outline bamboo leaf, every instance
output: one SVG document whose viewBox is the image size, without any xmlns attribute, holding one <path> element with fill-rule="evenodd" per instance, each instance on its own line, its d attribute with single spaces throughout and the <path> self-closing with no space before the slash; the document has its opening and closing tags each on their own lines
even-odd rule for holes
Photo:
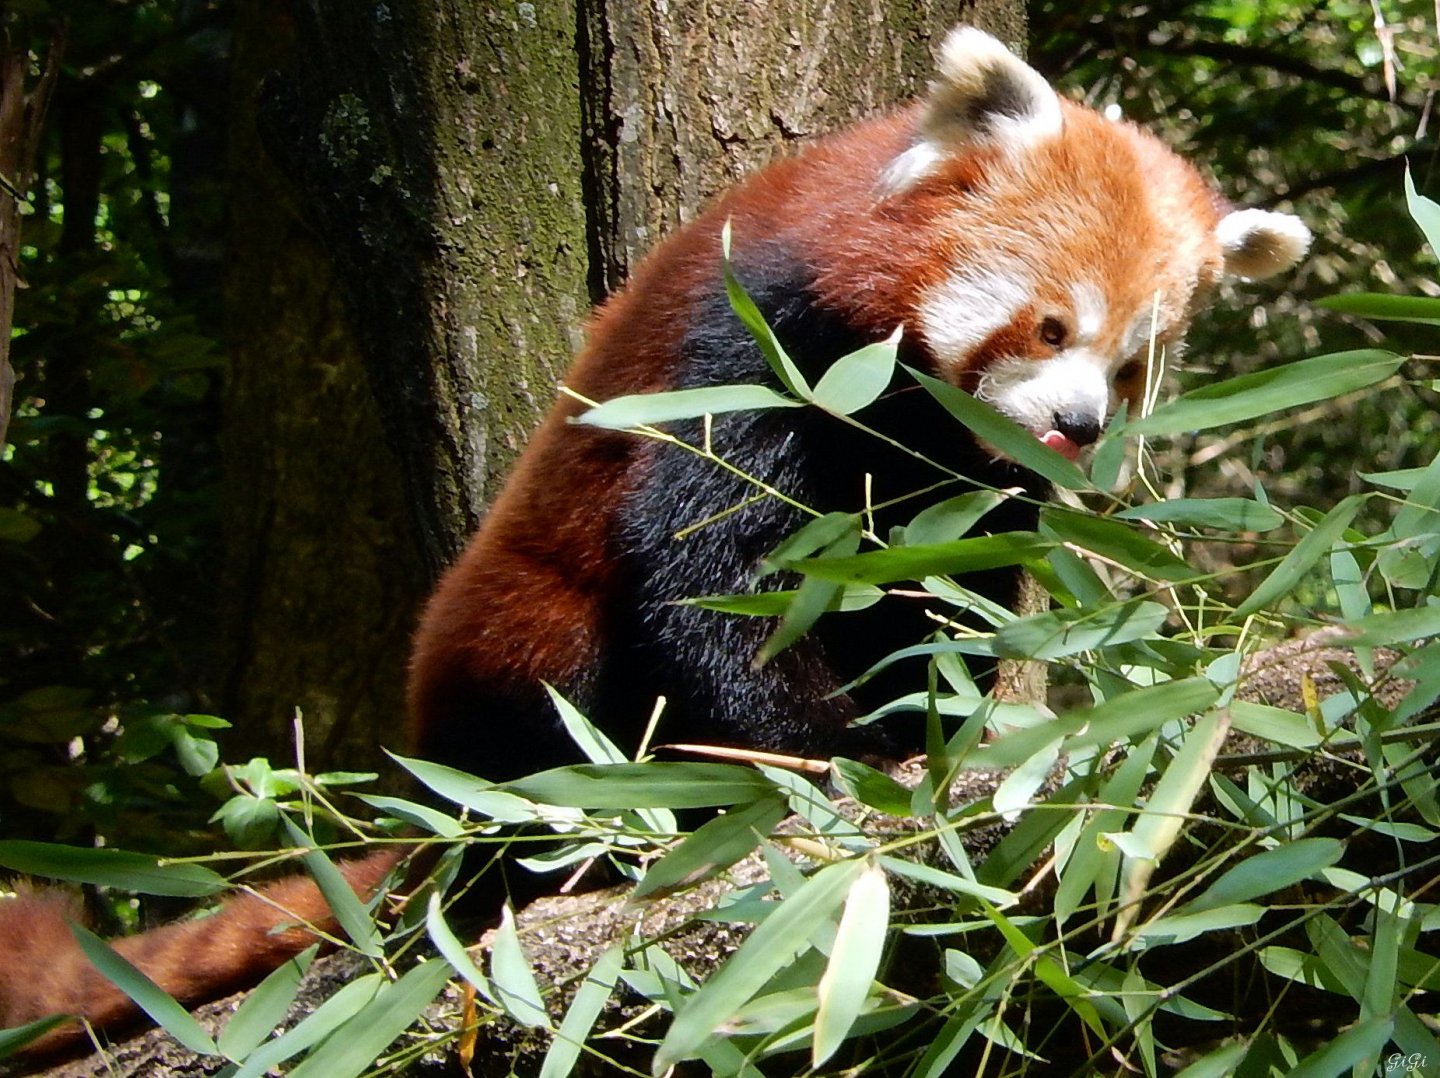
<svg viewBox="0 0 1440 1078">
<path fill-rule="evenodd" d="M 581 414 L 574 422 L 603 429 L 626 430 L 732 412 L 801 407 L 803 402 L 788 398 L 768 387 L 756 385 L 736 385 L 707 387 L 628 395 L 607 400 Z"/>
<path fill-rule="evenodd" d="M 371 1000 L 338 1028 L 304 1061 L 291 1072 L 291 1078 L 354 1078 L 370 1069 L 378 1056 L 408 1028 L 444 987 L 451 972 L 448 963 L 429 959 L 412 968 L 396 982 L 383 985 Z"/>
<path fill-rule="evenodd" d="M 356 1014 L 373 999 L 385 983 L 381 974 L 366 974 L 344 986 L 293 1028 L 274 1040 L 262 1045 L 246 1058 L 240 1069 L 231 1078 L 259 1078 L 280 1064 L 319 1043 Z"/>
<path fill-rule="evenodd" d="M 547 683 L 545 689 L 566 731 L 574 743 L 592 764 L 610 764 L 627 762 L 627 758 L 614 742 L 600 730 L 556 689 Z"/>
<path fill-rule="evenodd" d="M 25 840 L 0 840 L 0 866 L 22 874 L 115 888 L 139 893 L 183 897 L 203 897 L 225 890 L 229 885 L 227 880 L 209 868 L 193 864 L 170 864 L 156 857 L 109 848 L 76 847 Z"/>
<path fill-rule="evenodd" d="M 681 1060 L 695 1057 L 706 1040 L 778 972 L 811 946 L 810 938 L 824 926 L 834 923 L 836 913 L 865 864 L 859 860 L 848 860 L 823 867 L 771 911 L 734 954 L 708 981 L 682 1004 L 654 1058 L 652 1069 L 657 1076 Z"/>
<path fill-rule="evenodd" d="M 1193 914 L 1246 902 L 1312 877 L 1339 861 L 1345 850 L 1345 844 L 1333 838 L 1301 838 L 1260 852 L 1228 870 L 1199 896 L 1181 908 L 1177 914 Z"/>
<path fill-rule="evenodd" d="M 70 929 L 81 949 L 96 969 L 132 999 L 136 1005 L 184 1046 L 199 1055 L 218 1056 L 221 1052 L 210 1036 L 180 1004 L 142 972 L 89 930 L 72 923 Z"/>
<path fill-rule="evenodd" d="M 1210 773 L 1211 766 L 1229 728 L 1228 715 L 1213 710 L 1197 720 L 1154 788 L 1141 815 L 1129 833 L 1136 847 L 1127 853 L 1119 902 L 1121 908 L 1114 925 L 1112 939 L 1118 941 L 1124 938 L 1139 911 L 1140 898 L 1156 867 L 1180 835 L 1184 820 Z"/>
<path fill-rule="evenodd" d="M 977 490 L 946 499 L 921 511 L 904 527 L 905 545 L 915 547 L 958 540 L 966 537 L 982 517 L 1006 500 L 1008 496 L 1001 491 Z"/>
<path fill-rule="evenodd" d="M 1375 320 L 1390 320 L 1429 325 L 1440 325 L 1440 299 L 1377 293 L 1349 293 L 1326 297 L 1313 301 L 1313 306 L 1342 313 Z"/>
<path fill-rule="evenodd" d="M 536 820 L 538 813 L 537 806 L 525 799 L 504 791 L 495 784 L 473 775 L 445 766 L 390 753 L 388 754 L 425 786 L 446 799 L 501 823 L 520 823 Z"/>
<path fill-rule="evenodd" d="M 985 403 L 956 387 L 917 371 L 906 368 L 937 401 L 980 439 L 1015 462 L 1064 489 L 1076 490 L 1089 488 L 1090 484 L 1082 471 L 1073 463 L 1040 442 L 1037 436 Z"/>
<path fill-rule="evenodd" d="M 736 765 L 704 763 L 650 762 L 642 764 L 578 765 L 553 769 L 505 785 L 505 789 L 546 804 L 594 809 L 705 808 L 752 802 L 773 790 L 773 785 L 756 772 Z"/>
<path fill-rule="evenodd" d="M 1373 385 L 1396 373 L 1405 358 L 1385 350 L 1363 349 L 1310 358 L 1246 374 L 1188 392 L 1127 426 L 1126 435 L 1170 435 L 1193 432 L 1246 421 L 1275 412 L 1288 412 L 1307 404 L 1336 397 Z"/>
<path fill-rule="evenodd" d="M 1161 604 L 1148 601 L 1133 601 L 1127 603 L 1109 605 L 1098 610 L 1081 608 L 1051 611 L 1017 620 L 999 627 L 995 634 L 995 653 L 1001 657 L 1051 660 L 1093 649 L 1111 646 L 1148 637 L 1158 632 L 1168 618 L 1168 610 Z"/>
<path fill-rule="evenodd" d="M 472 985 L 479 995 L 492 1003 L 497 1003 L 496 994 L 490 984 L 489 980 L 473 961 L 467 949 L 448 925 L 441 908 L 441 895 L 433 890 L 428 899 L 426 914 L 427 933 L 439 952 L 457 973 Z"/>
<path fill-rule="evenodd" d="M 631 897 L 637 900 L 700 882 L 717 874 L 751 852 L 787 813 L 787 801 L 777 793 L 768 793 L 751 804 L 736 808 L 705 823 L 651 867 Z"/>
<path fill-rule="evenodd" d="M 0 1030 L 0 1059 L 10 1056 L 27 1044 L 53 1029 L 69 1021 L 69 1016 L 61 1014 L 46 1017 L 18 1026 Z"/>
<path fill-rule="evenodd" d="M 1365 1063 L 1373 1064 L 1390 1039 L 1394 1021 L 1387 1014 L 1371 1018 L 1352 1026 L 1322 1047 L 1306 1056 L 1293 1068 L 1289 1070 L 1289 1078 L 1331 1078 L 1349 1072 L 1358 1065 Z"/>
<path fill-rule="evenodd" d="M 601 954 L 576 991 L 564 1018 L 544 1057 L 539 1078 L 563 1078 L 571 1073 L 588 1036 L 619 978 L 624 956 L 624 946 L 617 944 Z"/>
<path fill-rule="evenodd" d="M 796 397 L 809 400 L 811 394 L 807 382 L 782 345 L 750 296 L 736 277 L 731 261 L 731 222 L 727 219 L 721 233 L 724 283 L 731 308 L 752 335 L 771 369 L 783 386 Z"/>
<path fill-rule="evenodd" d="M 1115 514 L 1116 519 L 1133 520 L 1147 520 L 1198 528 L 1209 528 L 1233 532 L 1250 531 L 1265 532 L 1280 526 L 1285 518 L 1271 507 L 1252 499 L 1237 498 L 1173 499 L 1130 508 Z"/>
<path fill-rule="evenodd" d="M 1368 495 L 1351 495 L 1338 504 L 1312 529 L 1307 533 L 1235 612 L 1236 619 L 1241 619 L 1273 605 L 1294 589 L 1309 570 L 1331 551 L 1367 499 Z"/>
<path fill-rule="evenodd" d="M 740 595 L 708 596 L 682 600 L 683 604 L 720 612 L 752 616 L 765 616 L 776 617 L 784 615 L 800 594 L 796 588 Z M 825 607 L 825 612 L 846 612 L 867 609 L 884 598 L 885 592 L 873 584 L 838 585 L 832 597 Z"/>
<path fill-rule="evenodd" d="M 319 948 L 318 942 L 287 961 L 268 975 L 260 984 L 250 991 L 225 1025 L 217 1042 L 220 1053 L 233 1060 L 243 1060 L 259 1047 L 285 1017 L 297 994 L 300 982 L 309 968 Z"/>
<path fill-rule="evenodd" d="M 849 890 L 826 968 L 817 987 L 818 1006 L 814 1026 L 812 1065 L 818 1068 L 836 1052 L 859 1016 L 878 971 L 889 925 L 890 893 L 885 871 L 872 862 L 856 877 Z"/>
<path fill-rule="evenodd" d="M 508 903 L 502 908 L 501 922 L 494 932 L 491 954 L 490 982 L 495 993 L 495 1000 L 508 1015 L 523 1026 L 551 1029 L 551 1023 L 531 967 L 521 946 L 513 912 Z"/>
<path fill-rule="evenodd" d="M 375 958 L 383 954 L 378 931 L 372 916 L 336 866 L 325 853 L 313 844 L 313 840 L 296 826 L 288 817 L 282 817 L 285 827 L 295 845 L 307 851 L 300 858 L 320 890 L 337 922 L 359 952 L 367 957 Z"/>
<path fill-rule="evenodd" d="M 816 405 L 834 414 L 849 415 L 869 405 L 883 393 L 892 380 L 902 331 L 898 327 L 886 340 L 868 345 L 840 358 L 824 373 L 814 388 L 812 399 Z"/>
<path fill-rule="evenodd" d="M 928 576 L 961 574 L 1026 563 L 1040 558 L 1054 544 L 1031 532 L 1013 532 L 1001 535 L 985 536 L 914 547 L 896 547 L 854 555 L 810 558 L 791 563 L 787 567 L 821 579 L 847 583 L 879 584 L 905 580 L 918 580 Z"/>
<path fill-rule="evenodd" d="M 353 794 L 357 799 L 370 806 L 445 838 L 458 838 L 464 831 L 458 820 L 429 806 L 405 799 L 383 795 Z"/>
<path fill-rule="evenodd" d="M 1408 211 L 1423 233 L 1431 248 L 1432 256 L 1440 256 L 1440 204 L 1418 193 L 1407 161 L 1405 172 L 1404 183 Z"/>
</svg>

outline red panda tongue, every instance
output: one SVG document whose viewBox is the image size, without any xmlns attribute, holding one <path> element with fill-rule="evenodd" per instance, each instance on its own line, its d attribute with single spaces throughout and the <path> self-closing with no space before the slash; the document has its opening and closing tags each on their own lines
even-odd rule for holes
<svg viewBox="0 0 1440 1078">
<path fill-rule="evenodd" d="M 1040 439 L 1041 443 L 1064 456 L 1067 460 L 1076 461 L 1081 451 L 1081 447 L 1058 430 L 1049 430 Z"/>
</svg>

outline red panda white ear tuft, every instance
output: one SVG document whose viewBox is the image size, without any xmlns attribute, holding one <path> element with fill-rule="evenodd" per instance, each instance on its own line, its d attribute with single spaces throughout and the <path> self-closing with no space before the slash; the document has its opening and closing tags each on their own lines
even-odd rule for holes
<svg viewBox="0 0 1440 1078">
<path fill-rule="evenodd" d="M 1216 226 L 1215 235 L 1223 254 L 1226 273 L 1251 280 L 1267 278 L 1292 267 L 1304 256 L 1311 243 L 1311 233 L 1298 217 L 1288 214 L 1256 209 L 1243 209 L 1230 212 Z"/>
<path fill-rule="evenodd" d="M 937 81 L 931 85 L 920 127 L 920 140 L 889 164 L 881 183 L 884 195 L 902 194 L 930 173 L 947 156 L 967 147 L 993 147 L 1018 153 L 1061 132 L 1062 114 L 1058 96 L 1039 73 L 1024 63 L 995 38 L 975 28 L 960 26 L 950 32 L 940 48 Z"/>
</svg>

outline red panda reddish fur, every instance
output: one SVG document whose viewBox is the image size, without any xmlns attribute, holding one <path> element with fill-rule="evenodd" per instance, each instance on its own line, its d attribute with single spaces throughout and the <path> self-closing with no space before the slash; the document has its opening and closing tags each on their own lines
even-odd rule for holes
<svg viewBox="0 0 1440 1078">
<path fill-rule="evenodd" d="M 1069 456 L 1095 437 L 1113 406 L 1138 397 L 1151 340 L 1172 348 L 1224 272 L 1259 278 L 1284 269 L 1302 255 L 1309 236 L 1294 218 L 1252 210 L 1232 212 L 1196 171 L 1146 133 L 1059 99 L 1038 75 L 984 34 L 960 28 L 941 47 L 939 78 L 924 102 L 818 142 L 739 185 L 658 248 L 598 314 L 566 385 L 589 401 L 677 388 L 774 380 L 724 298 L 719 234 L 732 221 L 735 271 L 811 381 L 838 357 L 904 327 L 901 359 L 980 396 Z M 541 686 L 553 684 L 628 748 L 660 692 L 669 698 L 661 736 L 802 752 L 895 754 L 919 748 L 910 734 L 847 724 L 874 702 L 840 689 L 872 659 L 935 628 L 916 603 L 881 603 L 827 636 L 823 627 L 760 668 L 751 661 L 770 626 L 676 603 L 687 595 L 745 590 L 763 556 L 805 519 L 780 499 L 753 500 L 746 482 L 670 445 L 574 424 L 584 405 L 562 396 L 534 437 L 473 542 L 437 588 L 416 630 L 409 691 L 413 749 L 497 781 L 575 758 Z M 720 456 L 820 511 L 856 510 L 869 483 L 880 506 L 945 477 L 811 409 L 716 417 L 712 430 Z M 252 979 L 309 944 L 311 934 L 275 925 L 328 917 L 317 890 L 300 878 L 227 903 L 215 917 L 168 927 L 116 945 L 163 987 L 193 1002 Z M 36 971 L 0 984 L 0 1023 L 11 1025 L 60 1010 L 105 1024 L 134 1014 L 70 943 L 63 901 L 44 891 L 0 902 L 0 969 Z M 898 382 L 860 416 L 976 485 L 1027 490 L 985 519 L 991 530 L 1032 526 L 1044 483 L 978 443 L 910 383 Z M 362 894 L 376 887 L 397 858 L 389 851 L 345 867 Z M 924 507 L 912 501 L 876 517 L 880 535 Z M 970 582 L 1003 603 L 1014 574 Z M 694 422 L 673 428 L 693 443 L 700 435 Z M 952 481 L 932 501 L 968 489 Z"/>
</svg>

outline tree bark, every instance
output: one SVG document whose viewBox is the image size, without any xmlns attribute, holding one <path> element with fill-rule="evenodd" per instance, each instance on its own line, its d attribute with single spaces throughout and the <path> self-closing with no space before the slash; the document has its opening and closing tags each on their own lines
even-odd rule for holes
<svg viewBox="0 0 1440 1078">
<path fill-rule="evenodd" d="M 379 745 L 401 750 L 404 668 L 411 619 L 426 587 L 407 522 L 395 455 L 384 433 L 359 349 L 342 310 L 335 273 L 323 241 L 309 226 L 310 209 L 263 150 L 255 125 L 256 89 L 265 73 L 293 60 L 294 28 L 282 2 L 256 0 L 238 5 L 234 30 L 233 103 L 230 126 L 231 226 L 225 293 L 230 360 L 224 391 L 225 533 L 226 546 L 220 708 L 236 725 L 226 755 L 267 754 L 279 762 L 291 759 L 293 716 L 303 716 L 308 760 L 320 770 L 377 766 Z"/>
</svg>

